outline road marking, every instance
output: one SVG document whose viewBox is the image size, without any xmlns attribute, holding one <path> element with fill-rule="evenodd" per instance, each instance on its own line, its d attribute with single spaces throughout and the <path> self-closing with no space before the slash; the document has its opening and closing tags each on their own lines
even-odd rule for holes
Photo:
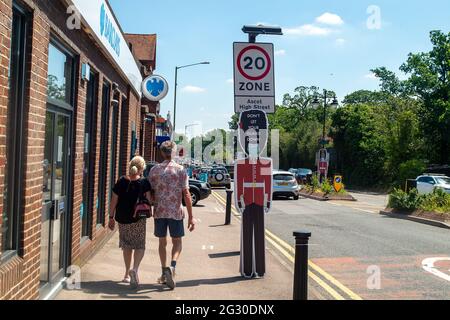
<svg viewBox="0 0 450 320">
<path fill-rule="evenodd" d="M 341 207 L 345 207 L 353 209 L 366 213 L 376 214 L 379 211 L 385 209 L 380 207 L 366 203 L 362 203 L 360 202 L 356 203 L 352 203 L 340 204 L 330 201 L 327 202 L 332 205 Z M 363 209 L 360 207 L 364 207 L 369 209 L 373 209 L 375 210 L 371 210 Z"/>
<path fill-rule="evenodd" d="M 362 300 L 362 298 L 355 293 L 340 282 L 328 273 L 321 268 L 315 264 L 310 260 L 309 261 L 309 266 L 328 280 L 333 284 L 344 292 L 350 297 L 354 300 Z M 290 252 L 295 255 L 295 250 L 294 248 L 272 233 L 270 231 L 266 230 L 266 232 L 269 236 L 273 238 L 285 248 Z"/>
<path fill-rule="evenodd" d="M 426 259 L 422 262 L 423 268 L 426 271 L 440 278 L 450 282 L 450 275 L 440 271 L 435 267 L 436 262 L 445 261 L 450 261 L 450 258 L 446 257 L 440 257 L 436 258 L 430 258 Z"/>
<path fill-rule="evenodd" d="M 293 263 L 295 263 L 295 249 L 290 245 L 283 240 L 278 237 L 267 229 L 265 229 L 266 235 L 266 239 L 286 257 L 287 259 Z M 351 299 L 356 300 L 363 300 L 363 299 L 332 276 L 328 273 L 315 264 L 309 259 L 308 265 L 338 288 L 347 294 Z M 346 300 L 332 288 L 313 273 L 309 271 L 309 276 L 332 296 L 337 300 Z M 213 192 L 214 197 L 226 205 L 226 201 L 217 193 Z M 232 206 L 232 209 L 236 214 L 237 212 Z M 239 219 L 240 219 L 240 216 L 234 215 Z"/>
<path fill-rule="evenodd" d="M 338 293 L 336 291 L 323 281 L 310 270 L 308 272 L 308 276 L 310 277 L 323 288 L 334 298 L 337 300 L 345 300 L 345 298 Z M 275 241 L 268 237 L 265 238 L 282 254 L 291 262 L 295 264 L 295 260 L 294 257 L 285 250 L 278 244 Z"/>
</svg>

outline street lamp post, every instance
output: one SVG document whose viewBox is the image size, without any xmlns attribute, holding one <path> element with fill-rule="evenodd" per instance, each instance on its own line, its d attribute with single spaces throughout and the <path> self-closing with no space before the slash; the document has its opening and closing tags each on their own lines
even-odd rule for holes
<svg viewBox="0 0 450 320">
<path fill-rule="evenodd" d="M 323 91 L 323 126 L 322 143 L 322 147 L 325 148 L 326 146 L 326 141 L 325 143 L 326 135 L 326 122 L 327 110 L 329 103 L 327 102 L 331 99 L 333 99 L 330 105 L 334 107 L 337 107 L 339 103 L 335 95 L 332 97 L 328 97 L 328 96 L 331 92 L 325 89 Z M 320 101 L 318 97 L 315 97 L 315 98 L 313 102 L 313 106 L 317 107 L 317 109 L 320 105 Z"/>
<path fill-rule="evenodd" d="M 173 131 L 175 134 L 176 126 L 176 113 L 177 101 L 177 97 L 178 77 L 178 70 L 185 68 L 191 67 L 199 65 L 208 65 L 211 63 L 209 62 L 199 62 L 201 63 L 197 63 L 183 66 L 178 67 L 177 65 L 175 68 L 175 78 L 174 105 L 173 125 Z"/>
</svg>

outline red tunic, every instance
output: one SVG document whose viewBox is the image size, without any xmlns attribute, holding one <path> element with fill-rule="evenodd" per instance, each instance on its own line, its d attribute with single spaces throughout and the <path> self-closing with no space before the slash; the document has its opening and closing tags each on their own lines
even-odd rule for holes
<svg viewBox="0 0 450 320">
<path fill-rule="evenodd" d="M 237 160 L 235 166 L 235 174 L 236 176 L 235 181 L 236 203 L 241 202 L 242 197 L 244 200 L 244 206 L 248 206 L 252 204 L 255 204 L 265 208 L 269 208 L 272 196 L 272 160 L 269 158 L 261 158 L 257 160 L 243 159 Z M 244 208 L 239 209 L 243 210 Z"/>
</svg>

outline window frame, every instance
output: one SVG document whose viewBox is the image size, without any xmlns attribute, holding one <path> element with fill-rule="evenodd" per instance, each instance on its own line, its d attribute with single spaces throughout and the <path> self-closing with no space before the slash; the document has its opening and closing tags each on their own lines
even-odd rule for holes
<svg viewBox="0 0 450 320">
<path fill-rule="evenodd" d="M 47 89 L 47 103 L 54 106 L 70 111 L 74 111 L 75 101 L 75 96 L 76 80 L 77 76 L 76 74 L 77 58 L 77 54 L 69 49 L 64 45 L 62 40 L 60 40 L 57 36 L 52 33 L 50 37 L 50 41 L 49 46 L 51 45 L 67 56 L 71 61 L 71 66 L 69 83 L 71 87 L 70 96 L 67 100 L 71 101 L 70 103 L 62 101 L 57 99 L 51 98 L 48 95 L 48 86 Z"/>
<path fill-rule="evenodd" d="M 3 232 L 0 245 L 1 249 L 0 260 L 0 264 L 5 262 L 18 255 L 22 257 L 23 253 L 20 247 L 21 232 L 20 227 L 23 223 L 23 206 L 24 202 L 23 187 L 23 180 L 24 174 L 22 169 L 24 165 L 25 157 L 25 148 L 24 144 L 25 130 L 25 92 L 28 84 L 27 73 L 28 70 L 27 65 L 29 49 L 29 42 L 28 40 L 31 17 L 31 13 L 13 0 L 12 9 L 13 7 L 10 54 L 10 71 L 14 69 L 14 73 L 10 74 L 11 79 L 8 97 L 8 106 L 7 121 L 11 124 L 12 128 L 7 128 L 6 144 L 10 146 L 12 152 L 9 152 L 7 162 L 8 167 L 5 171 L 4 181 L 9 190 L 6 199 L 7 207 L 10 217 L 8 232 L 9 236 L 8 244 L 4 249 Z M 17 40 L 19 47 L 17 48 L 18 56 L 13 56 L 14 45 L 12 40 L 16 36 L 20 36 Z M 15 32 L 14 16 L 20 16 L 20 30 Z M 4 208 L 2 214 L 5 215 Z M 11 172 L 7 174 L 6 171 Z"/>
<path fill-rule="evenodd" d="M 85 123 L 84 134 L 89 133 L 89 147 L 88 145 L 89 161 L 88 165 L 89 174 L 86 187 L 83 182 L 82 201 L 83 205 L 85 205 L 84 210 L 84 214 L 88 216 L 86 222 L 82 219 L 81 238 L 81 243 L 92 238 L 93 232 L 92 224 L 93 220 L 94 197 L 95 183 L 95 169 L 96 165 L 95 161 L 96 149 L 97 126 L 99 95 L 99 73 L 95 72 L 91 67 L 90 78 L 89 82 L 93 81 L 93 93 L 91 110 L 89 110 L 90 114 L 88 114 L 88 110 L 85 111 Z M 87 194 L 87 203 L 84 203 L 85 191 Z M 83 162 L 85 165 L 85 155 L 83 152 Z M 86 96 L 86 109 L 89 97 Z M 87 223 L 87 231 L 83 223 Z M 86 139 L 83 144 L 86 149 Z M 88 125 L 92 126 L 87 130 Z M 92 84 L 87 84 L 88 86 Z"/>
<path fill-rule="evenodd" d="M 98 200 L 98 205 L 96 221 L 97 227 L 105 227 L 106 225 L 107 203 L 106 197 L 107 189 L 106 182 L 107 184 L 109 166 L 108 157 L 109 150 L 108 145 L 109 141 L 110 125 L 111 97 L 112 87 L 112 83 L 105 78 L 103 78 L 102 85 L 102 93 L 101 91 L 102 99 L 101 112 L 102 114 L 100 126 L 100 147 L 99 167 Z M 105 104 L 105 87 L 107 90 L 107 104 Z"/>
</svg>

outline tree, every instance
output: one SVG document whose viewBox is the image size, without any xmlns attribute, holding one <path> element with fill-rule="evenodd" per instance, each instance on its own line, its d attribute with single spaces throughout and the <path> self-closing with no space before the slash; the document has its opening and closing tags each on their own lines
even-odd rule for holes
<svg viewBox="0 0 450 320">
<path fill-rule="evenodd" d="M 384 117 L 383 106 L 379 106 L 375 107 L 367 104 L 359 104 L 357 105 L 348 105 L 342 108 L 337 109 L 333 116 L 332 130 L 331 134 L 334 140 L 334 144 L 338 154 L 338 168 L 344 175 L 349 184 L 366 187 L 376 184 L 381 184 L 386 181 L 384 171 L 386 136 L 385 118 Z"/>
<path fill-rule="evenodd" d="M 426 152 L 429 156 L 430 162 L 437 162 L 443 164 L 450 163 L 450 104 L 449 100 L 450 94 L 450 33 L 446 34 L 440 31 L 431 31 L 430 37 L 433 47 L 430 52 L 422 53 L 410 54 L 406 62 L 399 68 L 410 77 L 406 80 L 402 81 L 392 72 L 383 67 L 372 70 L 381 79 L 381 90 L 396 97 L 406 97 L 420 102 L 418 113 L 420 129 L 425 140 Z"/>
</svg>

